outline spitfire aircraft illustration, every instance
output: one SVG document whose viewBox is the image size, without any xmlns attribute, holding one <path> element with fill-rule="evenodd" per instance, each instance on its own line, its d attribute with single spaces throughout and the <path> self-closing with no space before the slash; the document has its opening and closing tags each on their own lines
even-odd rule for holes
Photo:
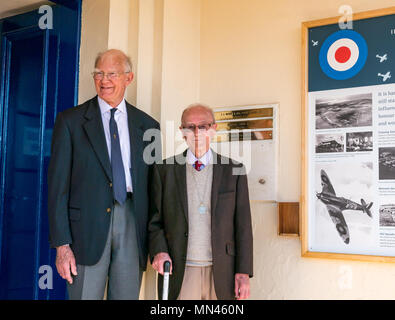
<svg viewBox="0 0 395 320">
<path fill-rule="evenodd" d="M 350 236 L 348 227 L 344 217 L 342 211 L 347 210 L 360 210 L 367 214 L 368 216 L 372 218 L 370 210 L 374 202 L 371 202 L 368 206 L 362 198 L 361 200 L 361 204 L 352 201 L 341 197 L 337 197 L 334 189 L 330 181 L 328 176 L 324 170 L 320 170 L 321 177 L 322 193 L 316 193 L 317 198 L 326 205 L 329 214 L 337 230 L 339 235 L 342 239 L 345 244 L 349 244 L 350 240 Z"/>
<path fill-rule="evenodd" d="M 382 56 L 381 56 L 377 54 L 376 53 L 376 58 L 380 59 L 379 63 L 380 62 L 381 63 L 387 60 L 388 56 L 387 58 L 387 54 L 385 54 Z"/>
<path fill-rule="evenodd" d="M 317 41 L 312 40 L 312 42 L 313 46 L 317 46 L 319 42 Z"/>
<path fill-rule="evenodd" d="M 389 70 L 386 74 L 377 73 L 379 74 L 377 75 L 383 78 L 383 82 L 384 82 L 388 79 L 391 78 L 391 74 Z"/>
</svg>

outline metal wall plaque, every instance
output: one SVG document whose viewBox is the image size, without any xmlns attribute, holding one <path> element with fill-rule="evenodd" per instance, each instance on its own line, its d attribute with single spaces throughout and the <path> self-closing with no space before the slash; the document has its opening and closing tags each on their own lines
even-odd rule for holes
<svg viewBox="0 0 395 320">
<path fill-rule="evenodd" d="M 222 120 L 244 119 L 252 118 L 267 117 L 273 117 L 273 108 L 260 108 L 256 109 L 240 110 L 229 111 L 215 112 L 215 117 L 217 121 Z"/>
<path fill-rule="evenodd" d="M 278 147 L 276 131 L 277 129 L 277 104 L 225 107 L 213 109 L 217 125 L 217 134 L 212 145 L 214 150 L 223 155 L 243 163 L 247 171 L 250 200 L 277 201 L 277 171 Z"/>
<path fill-rule="evenodd" d="M 253 140 L 271 140 L 273 135 L 273 131 L 262 131 L 244 132 L 240 132 L 238 131 L 234 133 L 230 132 L 231 133 L 219 133 L 215 136 L 214 141 L 217 142 L 240 141 Z"/>
<path fill-rule="evenodd" d="M 273 120 L 271 119 L 263 119 L 261 120 L 254 120 L 242 121 L 222 122 L 218 122 L 217 125 L 217 129 L 218 131 L 229 130 L 240 129 L 238 130 L 249 129 L 255 129 L 272 128 L 273 126 Z"/>
</svg>

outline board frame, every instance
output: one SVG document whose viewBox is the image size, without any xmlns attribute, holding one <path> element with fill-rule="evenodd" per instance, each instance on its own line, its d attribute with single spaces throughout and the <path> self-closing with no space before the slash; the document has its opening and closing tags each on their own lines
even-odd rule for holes
<svg viewBox="0 0 395 320">
<path fill-rule="evenodd" d="M 309 178 L 308 174 L 309 162 L 309 142 L 308 129 L 311 124 L 309 123 L 308 104 L 308 73 L 309 69 L 308 60 L 308 50 L 309 40 L 308 33 L 310 28 L 336 24 L 342 19 L 342 16 L 335 17 L 303 22 L 301 28 L 302 35 L 301 39 L 302 43 L 302 50 L 301 73 L 302 77 L 301 100 L 302 107 L 301 132 L 301 162 L 302 168 L 300 205 L 301 247 L 301 253 L 302 257 L 329 259 L 336 259 L 379 262 L 395 262 L 395 257 L 389 256 L 337 253 L 309 251 L 309 245 L 308 241 L 309 231 L 309 217 L 308 206 Z M 366 11 L 353 14 L 352 21 L 362 20 L 395 14 L 395 6 L 388 8 Z"/>
</svg>

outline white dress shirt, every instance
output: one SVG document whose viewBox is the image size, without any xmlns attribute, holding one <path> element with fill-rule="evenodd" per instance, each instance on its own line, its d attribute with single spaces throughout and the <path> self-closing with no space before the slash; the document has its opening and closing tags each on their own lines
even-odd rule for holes
<svg viewBox="0 0 395 320">
<path fill-rule="evenodd" d="M 198 160 L 199 161 L 206 167 L 210 162 L 211 164 L 212 156 L 212 152 L 211 147 L 202 157 L 198 159 L 189 148 L 187 151 L 187 162 L 192 165 L 193 164 Z"/>
<path fill-rule="evenodd" d="M 117 124 L 118 132 L 123 163 L 125 174 L 125 178 L 126 182 L 127 192 L 133 192 L 133 189 L 131 175 L 131 158 L 130 143 L 128 123 L 128 117 L 127 113 L 125 100 L 123 99 L 121 103 L 117 106 L 117 110 L 114 115 L 114 118 Z M 111 139 L 109 122 L 111 117 L 111 111 L 112 107 L 102 99 L 98 96 L 98 101 L 100 108 L 108 152 L 110 161 L 111 161 Z"/>
</svg>

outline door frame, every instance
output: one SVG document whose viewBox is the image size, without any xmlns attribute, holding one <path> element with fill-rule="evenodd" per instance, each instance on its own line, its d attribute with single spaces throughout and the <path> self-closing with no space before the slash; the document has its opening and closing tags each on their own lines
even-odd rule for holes
<svg viewBox="0 0 395 320">
<path fill-rule="evenodd" d="M 50 290 L 46 290 L 45 296 L 39 289 L 38 284 L 40 276 L 38 272 L 40 266 L 41 248 L 40 244 L 43 240 L 42 221 L 46 213 L 42 209 L 46 194 L 43 186 L 45 183 L 44 146 L 46 123 L 45 124 L 48 93 L 48 87 L 49 51 L 50 37 L 51 31 L 47 29 L 41 30 L 37 24 L 19 28 L 2 33 L 4 22 L 13 17 L 8 17 L 0 20 L 0 80 L 0 102 L 0 185 L 0 266 L 5 254 L 2 249 L 7 244 L 5 239 L 3 239 L 6 233 L 5 229 L 5 198 L 6 178 L 5 176 L 7 156 L 7 137 L 13 133 L 8 133 L 6 129 L 8 124 L 8 107 L 9 105 L 8 96 L 10 88 L 11 52 L 12 45 L 11 41 L 26 37 L 37 32 L 43 33 L 43 56 L 41 84 L 42 88 L 40 118 L 41 128 L 39 134 L 39 161 L 37 191 L 37 205 L 34 209 L 34 211 L 38 210 L 35 220 L 35 254 L 34 279 L 32 279 L 33 283 L 33 299 L 50 299 Z M 74 73 L 72 78 L 73 86 L 68 92 L 73 91 L 73 96 L 69 95 L 73 101 L 73 105 L 77 105 L 78 99 L 79 68 L 81 32 L 81 18 L 82 0 L 53 0 L 54 6 L 58 7 L 63 6 L 73 10 L 76 14 L 76 33 L 72 34 L 76 47 L 69 56 L 73 60 L 75 56 L 75 70 L 70 73 Z M 53 123 L 58 112 L 65 108 L 58 110 L 58 102 L 55 98 L 53 117 Z M 54 254 L 49 247 L 48 256 L 50 265 Z M 57 73 L 56 82 L 59 78 L 59 56 L 56 62 Z M 56 268 L 53 272 L 53 279 L 55 278 Z M 32 10 L 31 14 L 37 10 Z M 43 254 L 45 254 L 45 248 Z"/>
</svg>

